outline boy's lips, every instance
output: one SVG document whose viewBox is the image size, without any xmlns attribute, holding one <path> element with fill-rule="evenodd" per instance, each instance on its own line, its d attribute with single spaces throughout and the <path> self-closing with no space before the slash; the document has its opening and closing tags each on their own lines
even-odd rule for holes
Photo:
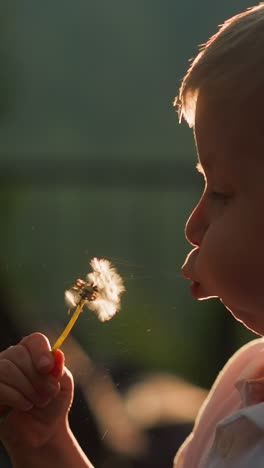
<svg viewBox="0 0 264 468">
<path fill-rule="evenodd" d="M 198 253 L 199 249 L 196 247 L 188 254 L 184 263 L 181 270 L 183 275 L 186 279 L 190 279 L 194 281 L 195 282 L 194 274 L 193 272 L 194 268 L 194 264 L 196 260 Z"/>
<path fill-rule="evenodd" d="M 188 254 L 186 259 L 183 265 L 181 270 L 183 275 L 186 279 L 190 280 L 191 282 L 190 288 L 191 294 L 194 298 L 200 300 L 205 299 L 211 297 L 219 297 L 214 293 L 210 292 L 202 280 L 202 284 L 198 279 L 194 266 L 199 253 L 199 249 L 200 248 L 196 247 Z"/>
<path fill-rule="evenodd" d="M 192 280 L 190 288 L 191 294 L 195 299 L 198 299 L 202 297 L 200 289 L 200 283 Z"/>
<path fill-rule="evenodd" d="M 201 291 L 201 287 L 200 282 L 196 281 L 194 277 L 193 268 L 198 254 L 199 248 L 196 247 L 188 254 L 183 266 L 182 267 L 182 273 L 185 278 L 191 280 L 190 291 L 191 291 L 191 295 L 196 299 L 198 299 L 202 297 Z"/>
</svg>

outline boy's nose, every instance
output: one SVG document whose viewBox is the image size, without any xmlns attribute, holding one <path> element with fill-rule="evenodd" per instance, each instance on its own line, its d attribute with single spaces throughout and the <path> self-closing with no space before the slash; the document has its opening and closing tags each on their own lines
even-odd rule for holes
<svg viewBox="0 0 264 468">
<path fill-rule="evenodd" d="M 187 240 L 194 246 L 199 247 L 202 241 L 204 235 L 208 227 L 208 224 L 205 215 L 204 210 L 203 212 L 202 207 L 199 203 L 189 217 L 186 223 L 185 230 L 185 235 Z"/>
</svg>

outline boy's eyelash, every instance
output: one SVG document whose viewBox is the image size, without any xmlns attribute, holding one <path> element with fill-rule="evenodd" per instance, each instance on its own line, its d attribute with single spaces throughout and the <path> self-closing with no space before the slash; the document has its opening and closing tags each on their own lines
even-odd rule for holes
<svg viewBox="0 0 264 468">
<path fill-rule="evenodd" d="M 221 200 L 226 199 L 230 197 L 230 194 L 224 193 L 222 192 L 212 191 L 208 193 L 209 198 L 216 200 Z"/>
<path fill-rule="evenodd" d="M 225 197 L 225 194 L 220 192 L 212 191 L 210 192 L 208 193 L 210 194 L 208 194 L 210 198 L 217 199 L 219 199 Z"/>
</svg>

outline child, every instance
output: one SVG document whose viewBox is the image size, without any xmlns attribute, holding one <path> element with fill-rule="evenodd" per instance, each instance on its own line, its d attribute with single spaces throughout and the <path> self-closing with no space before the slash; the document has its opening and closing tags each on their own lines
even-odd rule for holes
<svg viewBox="0 0 264 468">
<path fill-rule="evenodd" d="M 264 303 L 263 280 L 264 251 L 261 247 L 264 233 L 264 183 L 264 119 L 262 113 L 264 101 L 264 2 L 257 6 L 227 21 L 216 35 L 212 37 L 195 60 L 183 81 L 178 100 L 179 112 L 193 128 L 198 154 L 198 169 L 204 176 L 205 188 L 201 199 L 187 222 L 186 237 L 194 247 L 183 266 L 183 275 L 191 280 L 191 290 L 194 297 L 199 300 L 218 296 L 233 316 L 259 335 L 264 335 Z M 47 467 L 82 468 L 92 466 L 80 449 L 68 426 L 67 414 L 72 398 L 73 387 L 71 375 L 63 366 L 63 354 L 59 351 L 52 355 L 46 338 L 40 334 L 34 334 L 23 339 L 19 344 L 0 353 L 0 406 L 14 408 L 0 424 L 0 437 L 10 455 L 15 468 Z M 259 338 L 240 349 L 230 360 L 218 377 L 198 417 L 193 431 L 176 456 L 174 468 L 264 468 L 264 339 Z"/>
<path fill-rule="evenodd" d="M 262 3 L 228 20 L 208 42 L 193 62 L 182 83 L 177 103 L 180 117 L 184 116 L 193 129 L 198 156 L 197 170 L 203 174 L 205 186 L 202 196 L 187 222 L 186 229 L 187 240 L 194 246 L 182 268 L 184 276 L 191 280 L 191 292 L 196 299 L 201 300 L 217 296 L 237 320 L 259 335 L 264 335 L 264 300 L 263 277 L 264 251 L 262 247 L 264 232 L 264 185 L 263 180 L 264 166 L 264 7 Z M 174 460 L 174 468 L 218 468 L 222 467 L 257 468 L 264 467 L 264 340 L 260 337 L 241 348 L 229 361 L 221 372 L 199 414 L 193 431 L 179 451 Z"/>
</svg>

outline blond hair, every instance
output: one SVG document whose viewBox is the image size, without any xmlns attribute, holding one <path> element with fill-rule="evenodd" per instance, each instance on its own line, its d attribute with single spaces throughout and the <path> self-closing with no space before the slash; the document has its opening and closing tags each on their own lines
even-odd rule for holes
<svg viewBox="0 0 264 468">
<path fill-rule="evenodd" d="M 214 101 L 221 101 L 229 105 L 233 103 L 244 106 L 253 101 L 257 102 L 262 94 L 264 98 L 264 1 L 259 4 L 229 19 L 220 27 L 218 32 L 209 39 L 206 44 L 202 45 L 200 51 L 197 56 L 192 62 L 183 80 L 177 97 L 174 103 L 177 107 L 180 121 L 183 115 L 191 128 L 194 124 L 197 99 L 200 92 Z"/>
</svg>

